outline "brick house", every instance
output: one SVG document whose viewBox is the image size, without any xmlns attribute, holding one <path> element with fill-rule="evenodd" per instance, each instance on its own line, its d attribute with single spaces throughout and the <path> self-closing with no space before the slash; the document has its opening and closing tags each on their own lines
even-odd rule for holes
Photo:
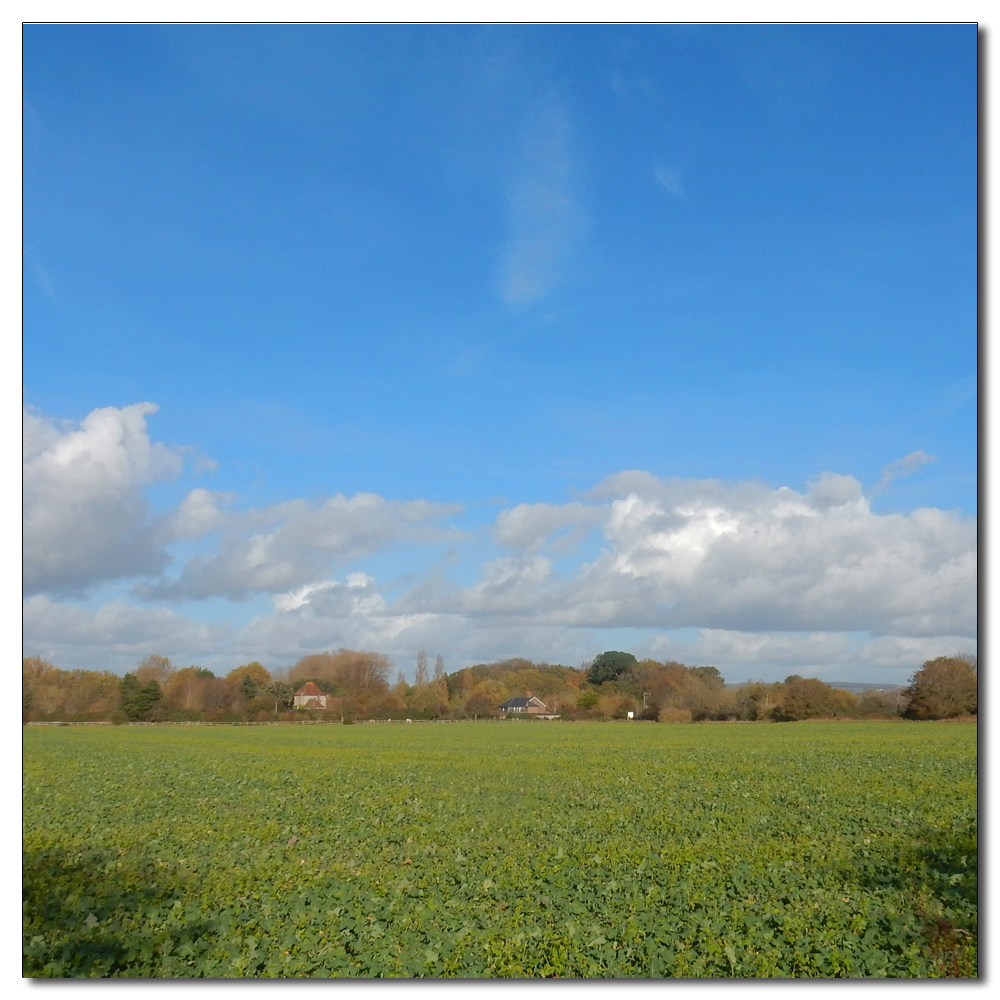
<svg viewBox="0 0 1000 1000">
<path fill-rule="evenodd" d="M 499 708 L 502 713 L 512 713 L 519 714 L 523 713 L 537 715 L 545 714 L 547 710 L 546 705 L 533 695 L 528 689 L 525 696 L 512 698 L 500 705 Z"/>
</svg>

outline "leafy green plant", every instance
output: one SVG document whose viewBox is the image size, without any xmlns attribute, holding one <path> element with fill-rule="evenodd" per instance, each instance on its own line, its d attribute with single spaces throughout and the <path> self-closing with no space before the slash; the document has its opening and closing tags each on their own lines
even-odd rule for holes
<svg viewBox="0 0 1000 1000">
<path fill-rule="evenodd" d="M 476 723 L 261 727 L 37 727 L 24 731 L 24 975 L 31 977 L 678 977 L 719 978 L 976 976 L 977 966 L 976 727 L 960 724 L 813 722 L 804 725 L 500 724 Z"/>
</svg>

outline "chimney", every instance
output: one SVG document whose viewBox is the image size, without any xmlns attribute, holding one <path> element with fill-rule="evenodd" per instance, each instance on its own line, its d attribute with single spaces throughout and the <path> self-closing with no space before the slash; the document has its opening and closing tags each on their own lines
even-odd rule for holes
<svg viewBox="0 0 1000 1000">
<path fill-rule="evenodd" d="M 526 690 L 526 695 L 528 698 L 532 697 L 532 691 L 529 689 Z"/>
</svg>

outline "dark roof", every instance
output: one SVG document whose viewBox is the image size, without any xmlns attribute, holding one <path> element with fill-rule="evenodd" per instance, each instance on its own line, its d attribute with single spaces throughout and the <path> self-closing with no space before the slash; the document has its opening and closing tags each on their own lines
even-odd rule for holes
<svg viewBox="0 0 1000 1000">
<path fill-rule="evenodd" d="M 529 697 L 514 697 L 500 705 L 500 709 L 521 708 L 525 708 L 534 703 L 542 707 L 546 706 L 535 696 Z"/>
</svg>

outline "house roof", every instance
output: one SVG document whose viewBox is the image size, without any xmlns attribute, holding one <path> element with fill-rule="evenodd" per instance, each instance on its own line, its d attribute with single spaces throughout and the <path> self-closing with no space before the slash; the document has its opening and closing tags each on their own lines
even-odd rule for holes
<svg viewBox="0 0 1000 1000">
<path fill-rule="evenodd" d="M 529 697 L 514 697 L 505 702 L 500 705 L 500 709 L 525 708 L 531 705 L 536 705 L 544 708 L 546 706 L 536 696 Z"/>
<path fill-rule="evenodd" d="M 311 681 L 305 684 L 297 691 L 295 693 L 293 697 L 306 696 L 314 697 L 317 696 L 323 696 L 324 692 L 320 689 Z"/>
</svg>

